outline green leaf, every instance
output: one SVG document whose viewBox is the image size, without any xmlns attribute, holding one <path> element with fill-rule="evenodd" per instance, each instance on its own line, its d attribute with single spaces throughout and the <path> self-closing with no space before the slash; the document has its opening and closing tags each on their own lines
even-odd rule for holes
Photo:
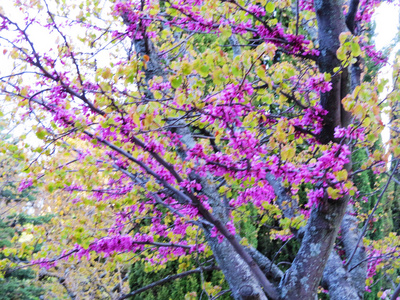
<svg viewBox="0 0 400 300">
<path fill-rule="evenodd" d="M 183 62 L 185 63 L 182 63 L 182 72 L 184 75 L 188 75 L 191 74 L 193 67 L 192 65 L 187 62 Z"/>
<path fill-rule="evenodd" d="M 357 57 L 361 55 L 361 49 L 358 43 L 357 42 L 353 42 L 351 45 L 352 56 Z"/>
<path fill-rule="evenodd" d="M 347 180 L 348 176 L 348 174 L 346 170 L 344 170 L 346 169 L 342 170 L 338 172 L 337 171 L 336 177 L 338 181 L 343 181 Z"/>
<path fill-rule="evenodd" d="M 329 73 L 324 73 L 324 80 L 328 82 L 331 81 L 331 74 Z"/>
<path fill-rule="evenodd" d="M 224 77 L 220 69 L 216 69 L 213 73 L 213 80 L 214 84 L 219 85 L 223 83 L 225 78 Z"/>
<path fill-rule="evenodd" d="M 241 73 L 240 69 L 235 66 L 233 66 L 232 69 L 232 74 L 235 76 L 240 76 L 241 74 Z"/>
<path fill-rule="evenodd" d="M 264 68 L 260 66 L 256 69 L 256 75 L 257 73 L 258 77 L 264 81 L 268 80 L 267 79 L 266 72 Z"/>
<path fill-rule="evenodd" d="M 175 76 L 170 78 L 171 86 L 176 89 L 177 88 L 182 84 L 182 77 L 180 76 Z"/>
<path fill-rule="evenodd" d="M 36 135 L 39 139 L 43 140 L 45 138 L 46 134 L 46 132 L 42 130 L 37 132 L 36 131 Z"/>
<path fill-rule="evenodd" d="M 371 133 L 367 135 L 367 140 L 372 143 L 373 143 L 377 140 L 377 136 L 373 133 Z"/>
<path fill-rule="evenodd" d="M 275 7 L 274 3 L 270 2 L 268 2 L 265 8 L 267 12 L 271 14 L 275 9 Z"/>
<path fill-rule="evenodd" d="M 200 76 L 204 77 L 208 76 L 209 72 L 209 66 L 207 64 L 203 64 L 205 65 L 202 65 L 198 71 L 200 75 Z"/>
<path fill-rule="evenodd" d="M 104 69 L 102 74 L 100 75 L 105 79 L 107 79 L 111 77 L 112 76 L 111 69 L 107 67 L 107 68 Z"/>
<path fill-rule="evenodd" d="M 346 40 L 347 38 L 350 34 L 349 32 L 342 32 L 339 36 L 339 40 L 342 45 Z"/>
<path fill-rule="evenodd" d="M 232 34 L 231 28 L 227 27 L 223 27 L 221 30 L 221 35 L 224 39 L 228 39 Z"/>
<path fill-rule="evenodd" d="M 331 187 L 328 187 L 327 191 L 330 198 L 335 200 L 340 198 L 341 196 L 341 194 L 340 194 L 338 189 L 335 189 Z"/>
<path fill-rule="evenodd" d="M 156 91 L 153 91 L 154 98 L 158 100 L 161 99 L 162 99 L 162 95 L 159 91 L 155 90 Z"/>
<path fill-rule="evenodd" d="M 52 193 L 54 191 L 55 187 L 56 186 L 52 183 L 49 183 L 47 187 L 48 192 Z"/>
<path fill-rule="evenodd" d="M 346 59 L 346 52 L 344 47 L 339 47 L 337 50 L 336 55 L 337 53 L 337 58 L 342 61 Z"/>
</svg>

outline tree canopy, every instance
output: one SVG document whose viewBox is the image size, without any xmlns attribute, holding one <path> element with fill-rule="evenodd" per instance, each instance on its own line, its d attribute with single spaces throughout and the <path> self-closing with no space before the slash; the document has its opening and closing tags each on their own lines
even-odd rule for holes
<svg viewBox="0 0 400 300">
<path fill-rule="evenodd" d="M 42 277 L 57 277 L 70 298 L 83 297 L 121 299 L 132 297 L 168 282 L 194 274 L 201 284 L 186 281 L 171 292 L 159 289 L 157 295 L 176 295 L 195 298 L 201 293 L 212 299 L 227 297 L 235 299 L 363 299 L 376 280 L 384 282 L 378 296 L 395 299 L 400 292 L 398 266 L 400 241 L 392 225 L 382 230 L 382 222 L 393 205 L 399 180 L 399 60 L 393 64 L 393 84 L 385 98 L 381 96 L 387 82 L 377 78 L 376 66 L 387 63 L 387 58 L 371 45 L 372 15 L 380 0 L 271 0 L 166 0 L 117 1 L 113 0 L 17 0 L 14 8 L 3 7 L 0 11 L 0 44 L 10 63 L 0 73 L 0 90 L 7 105 L 3 110 L 3 117 L 31 126 L 36 138 L 24 135 L 14 145 L 2 144 L 4 151 L 18 151 L 20 159 L 26 161 L 19 192 L 37 186 L 53 204 L 49 210 L 58 214 L 49 225 L 44 225 L 37 230 L 44 244 L 30 263 L 41 267 Z M 72 292 L 64 276 L 55 275 L 54 270 L 84 277 L 83 282 L 95 282 L 96 292 L 81 287 Z M 391 129 L 391 139 L 384 143 L 380 137 L 385 126 Z M 129 277 L 127 265 L 132 263 L 129 292 L 124 284 Z M 93 274 L 78 273 L 80 268 L 92 268 Z M 381 234 L 372 234 L 375 226 L 379 227 Z M 17 270 L 22 263 L 12 262 Z"/>
</svg>

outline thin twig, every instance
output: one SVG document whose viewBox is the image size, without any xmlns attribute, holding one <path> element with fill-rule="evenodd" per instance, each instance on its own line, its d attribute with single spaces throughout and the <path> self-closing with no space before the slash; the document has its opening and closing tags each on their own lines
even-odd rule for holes
<svg viewBox="0 0 400 300">
<path fill-rule="evenodd" d="M 393 171 L 391 175 L 390 175 L 386 184 L 376 202 L 374 207 L 372 211 L 369 215 L 365 223 L 361 233 L 355 246 L 348 260 L 345 265 L 345 267 L 348 267 L 354 256 L 360 243 L 366 232 L 368 227 L 368 225 L 371 220 L 387 189 L 388 188 L 391 181 L 399 164 L 399 161 L 397 161 Z"/>
<path fill-rule="evenodd" d="M 219 268 L 215 266 L 211 266 L 209 267 L 201 267 L 174 275 L 170 275 L 158 281 L 152 283 L 144 287 L 138 289 L 128 294 L 122 296 L 117 300 L 123 300 L 146 291 L 155 287 L 159 285 L 161 285 L 170 281 L 185 277 L 196 273 L 201 273 L 202 271 L 206 271 L 219 270 Z"/>
</svg>

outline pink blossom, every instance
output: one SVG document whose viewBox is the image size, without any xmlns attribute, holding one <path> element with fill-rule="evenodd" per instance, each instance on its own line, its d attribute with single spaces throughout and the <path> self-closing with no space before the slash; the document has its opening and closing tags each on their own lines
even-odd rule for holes
<svg viewBox="0 0 400 300">
<path fill-rule="evenodd" d="M 248 5 L 247 8 L 248 12 L 249 11 L 258 17 L 263 16 L 267 15 L 266 14 L 265 9 L 262 7 L 258 5 Z"/>
<path fill-rule="evenodd" d="M 332 83 L 330 82 L 326 82 L 323 74 L 319 74 L 318 76 L 312 77 L 307 80 L 306 85 L 309 89 L 314 91 L 316 92 L 325 93 L 331 90 L 332 88 Z"/>
<path fill-rule="evenodd" d="M 22 192 L 24 190 L 32 186 L 33 182 L 34 181 L 30 178 L 28 178 L 23 180 L 22 180 L 19 185 L 18 190 L 18 192 Z"/>
<path fill-rule="evenodd" d="M 354 140 L 364 141 L 365 139 L 364 128 L 361 127 L 355 128 L 354 125 L 351 125 L 346 128 L 338 127 L 335 128 L 334 137 L 337 138 L 344 138 L 342 137 L 350 138 Z"/>
</svg>

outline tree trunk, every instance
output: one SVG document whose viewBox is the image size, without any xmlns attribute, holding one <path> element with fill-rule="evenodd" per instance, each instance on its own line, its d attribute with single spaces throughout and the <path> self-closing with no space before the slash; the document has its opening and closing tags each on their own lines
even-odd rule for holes
<svg viewBox="0 0 400 300">
<path fill-rule="evenodd" d="M 285 274 L 280 284 L 281 294 L 281 299 L 317 299 L 317 290 L 324 272 L 326 264 L 330 256 L 350 197 L 345 196 L 337 200 L 327 199 L 312 209 L 311 215 L 307 225 L 300 249 L 290 268 Z M 343 13 L 342 0 L 315 0 L 314 4 L 317 16 L 319 45 L 320 49 L 319 68 L 321 72 L 333 73 L 333 69 L 340 65 L 335 52 L 340 47 L 339 37 L 340 33 L 346 31 L 346 27 Z M 339 126 L 344 127 L 350 123 L 350 114 L 343 110 L 341 100 L 349 91 L 349 86 L 347 70 L 332 77 L 332 91 L 320 94 L 322 107 L 328 111 L 323 129 L 319 138 L 321 143 L 328 143 L 334 140 L 334 129 Z M 351 168 L 348 164 L 347 171 Z M 327 273 L 331 274 L 328 269 Z"/>
</svg>

